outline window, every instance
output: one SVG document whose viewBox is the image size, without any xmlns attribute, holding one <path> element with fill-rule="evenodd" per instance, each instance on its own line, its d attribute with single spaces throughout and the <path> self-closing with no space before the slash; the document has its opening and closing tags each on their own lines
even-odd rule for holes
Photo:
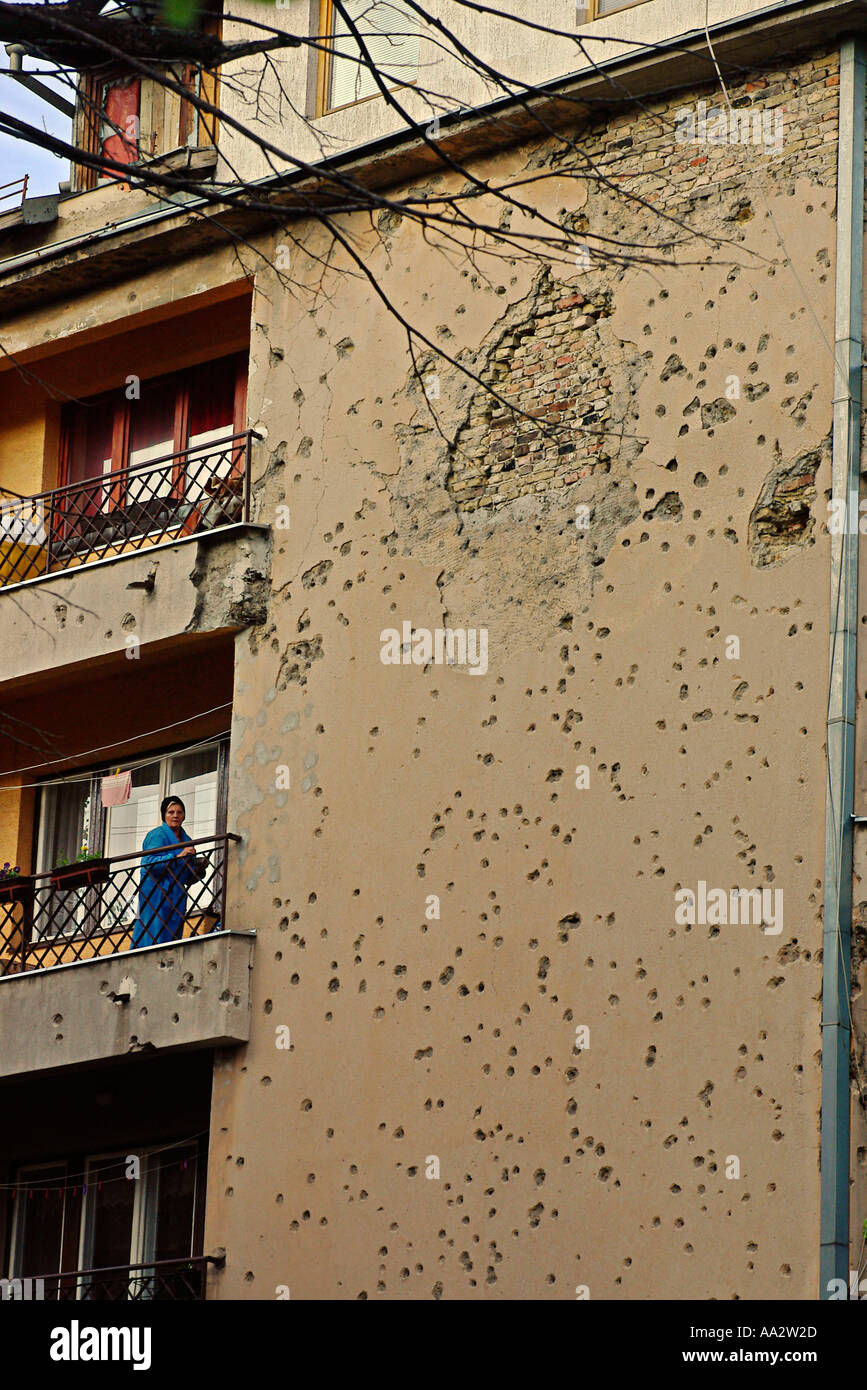
<svg viewBox="0 0 867 1390">
<path fill-rule="evenodd" d="M 101 778 L 115 769 L 108 767 L 42 790 L 39 805 L 36 873 L 45 874 L 63 861 L 72 864 L 83 845 L 91 855 L 122 861 L 110 868 L 110 888 L 103 892 L 93 889 L 83 893 L 53 891 L 47 878 L 38 880 L 32 940 L 49 941 L 57 937 L 119 932 L 128 934 L 139 918 L 140 854 L 146 834 L 160 824 L 160 803 L 168 794 L 178 795 L 186 806 L 184 829 L 191 839 L 207 841 L 225 833 L 228 774 L 229 740 L 226 736 L 189 751 L 172 751 L 131 769 L 131 797 L 123 804 L 102 808 Z M 204 922 L 218 921 L 224 873 L 219 845 L 205 843 L 198 852 L 207 867 L 201 878 L 187 885 L 184 902 L 184 923 L 201 932 Z"/>
<path fill-rule="evenodd" d="M 355 25 L 373 63 L 388 86 L 393 87 L 414 82 L 418 73 L 419 50 L 419 27 L 417 15 L 400 0 L 343 0 L 345 11 Z M 328 38 L 328 52 L 321 55 L 317 115 L 382 94 L 350 28 L 331 0 L 323 0 L 320 32 Z"/>
<path fill-rule="evenodd" d="M 36 1278 L 76 1271 L 115 1271 L 94 1281 L 84 1277 L 59 1284 L 63 1297 L 124 1299 L 129 1296 L 156 1296 L 155 1282 L 141 1273 L 131 1276 L 121 1271 L 130 1266 L 190 1257 L 198 1253 L 203 1209 L 205 1157 L 194 1140 L 158 1146 L 130 1144 L 120 1153 L 87 1155 L 49 1164 L 21 1166 L 15 1173 L 8 1278 Z M 57 1286 L 48 1286 L 47 1297 L 57 1297 Z M 130 1167 L 130 1157 L 137 1161 L 138 1171 Z"/>
<path fill-rule="evenodd" d="M 620 10 L 634 7 L 645 0 L 577 0 L 579 23 L 585 23 Z"/>
<path fill-rule="evenodd" d="M 120 69 L 85 72 L 79 82 L 73 143 L 90 156 L 103 156 L 124 164 L 172 154 L 183 147 L 216 145 L 219 117 L 207 111 L 199 111 L 191 99 L 175 89 L 174 83 L 211 106 L 218 107 L 220 90 L 219 69 L 206 69 L 196 63 L 179 61 L 169 65 L 159 64 L 155 70 L 164 78 L 134 75 Z M 121 174 L 74 163 L 72 171 L 73 189 L 78 192 L 124 178 Z M 222 0 L 205 0 L 197 6 L 197 26 L 200 32 L 219 40 L 222 34 Z"/>
<path fill-rule="evenodd" d="M 132 770 L 132 788 L 129 802 L 103 809 L 101 803 L 100 784 L 102 776 L 114 771 L 113 767 L 100 769 L 77 780 L 44 787 L 40 800 L 37 873 L 53 868 L 63 856 L 72 861 L 84 843 L 92 853 L 109 857 L 139 852 L 146 833 L 159 824 L 159 806 L 165 795 L 176 794 L 184 801 L 187 812 L 183 827 L 192 840 L 224 833 L 226 821 L 226 793 L 228 774 L 228 737 L 188 752 L 170 752 Z"/>
<path fill-rule="evenodd" d="M 181 372 L 142 380 L 133 387 L 126 386 L 73 404 L 64 411 L 60 484 L 90 480 L 189 449 L 203 453 L 210 442 L 244 430 L 246 408 L 246 354 L 236 354 Z M 130 389 L 138 393 L 129 399 Z M 127 482 L 127 493 L 134 483 Z"/>
<path fill-rule="evenodd" d="M 238 521 L 243 511 L 244 442 L 230 442 L 245 426 L 247 354 L 239 353 L 174 374 L 140 380 L 133 377 L 128 385 L 66 406 L 62 415 L 59 480 L 62 490 L 52 507 L 51 560 L 59 567 L 83 554 L 150 536 L 181 535 Z"/>
<path fill-rule="evenodd" d="M 79 134 L 75 142 L 90 154 L 104 156 L 124 165 L 139 159 L 140 103 L 140 83 L 138 78 L 116 72 L 107 76 L 87 75 L 82 79 L 79 91 Z M 91 188 L 122 178 L 115 170 L 102 172 L 81 166 L 76 175 L 76 187 Z"/>
</svg>

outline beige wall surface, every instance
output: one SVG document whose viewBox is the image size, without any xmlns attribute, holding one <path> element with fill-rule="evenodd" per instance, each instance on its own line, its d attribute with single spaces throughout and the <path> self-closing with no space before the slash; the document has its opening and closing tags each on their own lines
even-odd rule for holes
<svg viewBox="0 0 867 1390">
<path fill-rule="evenodd" d="M 498 0 L 490 6 L 496 17 L 453 0 L 428 0 L 425 11 L 445 29 L 420 22 L 418 68 L 414 84 L 395 91 L 393 105 L 375 97 L 316 116 L 310 93 L 315 87 L 316 49 L 291 48 L 271 54 L 271 69 L 254 83 L 249 80 L 249 59 L 227 65 L 220 103 L 230 118 L 244 125 L 257 115 L 274 144 L 291 158 L 312 161 L 404 128 L 407 121 L 429 122 L 432 115 L 483 103 L 503 94 L 501 79 L 528 86 L 627 57 L 644 46 L 682 39 L 707 25 L 711 28 L 768 11 L 767 0 L 689 0 L 643 0 L 588 22 L 592 0 Z M 321 29 L 320 0 L 292 0 L 275 8 L 265 22 L 294 35 L 320 39 L 320 51 L 329 44 Z M 265 161 L 226 121 L 219 140 L 226 164 L 247 177 L 263 176 L 270 171 Z M 259 0 L 237 0 L 223 29 L 226 41 L 248 42 L 251 32 L 244 21 L 263 22 Z M 388 18 L 394 33 L 405 33 L 405 20 Z M 369 19 L 360 28 L 363 36 L 371 30 Z"/>
<path fill-rule="evenodd" d="M 403 332 L 358 276 L 307 301 L 258 272 L 249 421 L 267 434 L 258 521 L 290 507 L 290 528 L 275 531 L 269 622 L 237 639 L 232 796 L 234 825 L 245 836 L 238 914 L 258 927 L 251 1042 L 215 1072 L 207 1244 L 229 1254 L 218 1297 L 271 1299 L 282 1285 L 299 1298 L 571 1298 L 793 1298 L 815 1297 L 818 1242 L 819 1013 L 828 588 L 825 500 L 830 485 L 836 80 L 834 54 L 762 82 L 762 108 L 786 107 L 782 148 L 676 146 L 671 121 L 699 92 L 595 130 L 588 147 L 638 202 L 576 179 L 572 157 L 528 148 L 476 168 L 482 178 L 542 165 L 553 174 L 527 194 L 542 211 L 584 215 L 589 236 L 661 243 L 660 213 L 684 219 L 690 230 L 667 264 L 586 271 L 486 260 L 479 271 L 426 249 L 414 226 L 384 224 L 384 243 L 353 223 L 365 261 L 412 323 L 527 410 L 563 415 L 578 458 L 538 455 L 456 368 L 428 360 L 440 380 L 439 423 L 462 447 L 448 451 L 409 369 Z M 488 671 L 381 663 L 381 632 L 402 626 L 488 630 Z M 767 889 L 768 926 L 677 922 L 675 892 Z M 319 274 L 297 254 L 292 280 Z"/>
</svg>

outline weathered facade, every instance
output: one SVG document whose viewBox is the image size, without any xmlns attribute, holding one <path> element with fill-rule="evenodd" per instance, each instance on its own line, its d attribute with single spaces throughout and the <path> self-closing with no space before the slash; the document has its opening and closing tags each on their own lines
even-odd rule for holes
<svg viewBox="0 0 867 1390">
<path fill-rule="evenodd" d="M 347 215 L 343 224 L 399 311 L 497 392 L 498 398 L 431 353 L 415 377 L 401 326 L 339 254 L 324 288 L 318 258 L 329 238 L 313 219 L 292 223 L 292 294 L 275 268 L 281 235 L 251 227 L 248 247 L 229 249 L 211 226 L 175 211 L 126 227 L 108 208 L 147 206 L 143 195 L 102 187 L 69 200 L 69 224 L 23 233 L 1 265 L 0 486 L 24 499 L 57 492 L 71 400 L 146 400 L 148 382 L 243 357 L 247 395 L 226 420 L 249 452 L 208 475 L 241 504 L 186 532 L 179 512 L 89 550 L 80 537 L 75 562 L 8 573 L 0 593 L 0 703 L 8 730 L 39 730 L 4 746 L 0 858 L 47 875 L 46 780 L 98 775 L 221 741 L 224 851 L 215 860 L 224 913 L 205 939 L 130 951 L 128 936 L 27 961 L 27 924 L 8 907 L 8 972 L 0 981 L 0 1074 L 18 1107 L 29 1054 L 43 1107 L 73 1084 L 83 1101 L 54 1131 L 0 1145 L 8 1273 L 24 1238 L 13 1198 L 27 1165 L 44 1168 L 91 1155 L 199 1143 L 188 1255 L 212 1257 L 205 1286 L 211 1299 L 329 1298 L 814 1299 L 819 1287 L 819 1174 L 829 635 L 840 55 L 854 7 L 828 4 L 719 33 L 720 54 L 754 53 L 750 76 L 727 83 L 732 110 L 762 117 L 715 141 L 687 118 L 730 109 L 689 51 L 633 59 L 634 100 L 588 110 L 568 131 L 601 179 L 555 137 L 524 132 L 488 153 L 477 136 L 473 172 L 496 185 L 523 177 L 522 201 L 601 244 L 650 247 L 654 263 L 489 261 L 485 270 L 431 252 L 412 223 Z M 462 183 L 407 141 L 390 154 L 393 184 L 443 195 Z M 858 1042 L 853 1070 L 852 1231 L 861 1231 L 865 1153 Z M 172 1051 L 191 1104 L 175 1093 L 162 1120 L 151 1081 Z M 441 631 L 467 633 L 465 660 L 436 660 Z M 171 454 L 196 463 L 206 447 L 191 427 Z M 353 175 L 376 179 L 378 154 L 354 151 Z M 855 923 L 864 848 L 856 833 Z M 128 1086 L 150 1098 L 121 1114 Z M 111 1121 L 86 1116 L 97 1092 Z M 867 812 L 859 771 L 853 810 Z"/>
</svg>

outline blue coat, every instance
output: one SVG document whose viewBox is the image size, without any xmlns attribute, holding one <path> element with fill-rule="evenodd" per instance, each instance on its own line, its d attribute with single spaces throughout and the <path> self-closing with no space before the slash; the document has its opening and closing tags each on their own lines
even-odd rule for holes
<svg viewBox="0 0 867 1390">
<path fill-rule="evenodd" d="M 142 859 L 138 918 L 133 928 L 132 948 L 180 940 L 186 911 L 187 886 L 196 878 L 191 866 L 192 856 L 178 858 L 182 844 L 192 842 L 181 826 L 178 837 L 167 824 L 163 823 L 148 833 L 143 843 L 143 851 L 147 852 Z"/>
</svg>

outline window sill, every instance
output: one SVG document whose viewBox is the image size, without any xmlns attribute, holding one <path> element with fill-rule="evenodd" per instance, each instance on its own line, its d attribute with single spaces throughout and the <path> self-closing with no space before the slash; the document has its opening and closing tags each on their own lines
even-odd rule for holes
<svg viewBox="0 0 867 1390">
<path fill-rule="evenodd" d="M 215 145 L 182 146 L 172 151 L 137 161 L 129 166 L 133 170 L 144 168 L 150 173 L 163 174 L 173 172 L 185 172 L 190 178 L 205 179 L 211 177 L 216 167 L 218 151 Z"/>
<path fill-rule="evenodd" d="M 384 97 L 384 93 L 377 91 L 363 98 L 344 103 L 339 106 L 331 106 L 317 112 L 314 119 L 321 119 L 353 109 Z M 417 81 L 413 81 L 399 84 L 386 90 L 391 93 L 408 90 L 417 86 Z M 418 122 L 426 125 L 432 117 L 428 117 L 426 120 Z"/>
</svg>

